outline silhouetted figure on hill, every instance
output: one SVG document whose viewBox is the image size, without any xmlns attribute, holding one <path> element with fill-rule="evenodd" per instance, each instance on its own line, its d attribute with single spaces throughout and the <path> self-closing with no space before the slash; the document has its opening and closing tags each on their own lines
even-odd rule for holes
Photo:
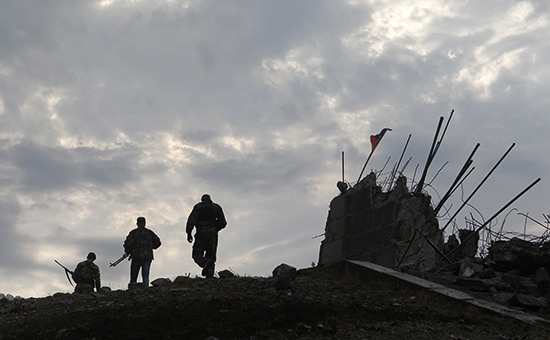
<svg viewBox="0 0 550 340">
<path fill-rule="evenodd" d="M 142 275 L 143 287 L 149 287 L 149 276 L 151 263 L 154 257 L 153 252 L 154 249 L 158 249 L 161 245 L 160 239 L 152 230 L 145 228 L 146 220 L 144 217 L 137 217 L 137 228 L 133 229 L 128 235 L 124 243 L 124 249 L 127 254 L 130 254 L 131 263 L 130 270 L 130 278 L 129 289 L 137 284 L 137 277 L 140 270 Z"/>
<path fill-rule="evenodd" d="M 87 256 L 87 260 L 78 263 L 76 269 L 72 272 L 72 277 L 76 284 L 74 292 L 80 294 L 90 293 L 94 292 L 94 287 L 98 293 L 101 287 L 100 274 L 99 267 L 93 263 L 95 261 L 96 257 L 95 253 L 91 252 Z"/>
<path fill-rule="evenodd" d="M 195 242 L 193 245 L 192 256 L 193 260 L 202 268 L 202 275 L 208 278 L 214 277 L 216 257 L 218 242 L 218 232 L 225 227 L 227 223 L 221 206 L 213 202 L 209 194 L 204 194 L 201 199 L 201 202 L 197 203 L 194 207 L 188 218 L 186 227 L 187 239 L 189 243 L 193 242 L 192 230 L 196 227 Z"/>
</svg>

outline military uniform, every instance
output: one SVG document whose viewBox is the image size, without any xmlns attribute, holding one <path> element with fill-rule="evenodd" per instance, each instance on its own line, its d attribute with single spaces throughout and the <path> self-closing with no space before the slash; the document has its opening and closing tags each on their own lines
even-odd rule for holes
<svg viewBox="0 0 550 340">
<path fill-rule="evenodd" d="M 154 258 L 153 254 L 153 250 L 159 248 L 161 244 L 160 238 L 150 229 L 145 228 L 145 220 L 143 217 L 143 226 L 139 226 L 140 217 L 138 220 L 138 228 L 132 230 L 128 235 L 123 246 L 126 253 L 130 254 L 131 264 L 130 285 L 135 284 L 137 280 L 138 273 L 141 268 L 143 286 L 148 287 L 149 285 L 149 274 L 151 262 Z"/>
<path fill-rule="evenodd" d="M 227 223 L 221 206 L 211 201 L 210 195 L 204 195 L 201 201 L 194 206 L 192 211 L 189 216 L 186 227 L 186 232 L 188 235 L 188 240 L 190 240 L 193 229 L 196 228 L 195 241 L 193 245 L 192 256 L 193 260 L 202 268 L 202 275 L 208 277 L 213 277 L 215 269 L 216 256 L 218 243 L 218 232 L 225 227 Z"/>
<path fill-rule="evenodd" d="M 86 260 L 79 263 L 76 268 L 73 272 L 72 277 L 76 284 L 74 292 L 82 294 L 85 293 L 90 293 L 94 292 L 94 286 L 97 292 L 101 288 L 100 275 L 100 271 L 98 266 L 91 261 Z"/>
</svg>

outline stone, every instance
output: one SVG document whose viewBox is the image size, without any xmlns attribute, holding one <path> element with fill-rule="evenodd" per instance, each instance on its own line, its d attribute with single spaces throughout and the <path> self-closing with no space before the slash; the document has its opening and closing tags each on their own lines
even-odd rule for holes
<svg viewBox="0 0 550 340">
<path fill-rule="evenodd" d="M 297 272 L 296 268 L 289 265 L 283 263 L 275 268 L 272 273 L 273 277 L 287 277 L 293 280 L 296 278 Z"/>
<path fill-rule="evenodd" d="M 172 281 L 168 278 L 157 278 L 151 282 L 151 285 L 155 287 L 160 287 L 168 285 L 172 283 Z"/>
<path fill-rule="evenodd" d="M 108 286 L 103 286 L 99 289 L 99 293 L 106 293 L 111 292 L 111 288 Z"/>
<path fill-rule="evenodd" d="M 500 292 L 513 292 L 515 291 L 514 287 L 510 284 L 502 281 L 497 278 L 493 278 L 491 279 L 485 280 L 491 282 L 491 285 Z"/>
<path fill-rule="evenodd" d="M 541 295 L 546 295 L 550 290 L 550 276 L 544 267 L 540 267 L 533 273 L 534 275 L 534 281 L 536 284 L 539 290 Z"/>
<path fill-rule="evenodd" d="M 525 294 L 537 297 L 541 295 L 540 294 L 538 287 L 535 282 L 529 279 L 525 279 L 518 282 L 514 287 L 517 292 L 521 294 Z"/>
<path fill-rule="evenodd" d="M 548 308 L 548 301 L 544 298 L 539 298 L 523 294 L 515 294 L 509 301 L 512 306 L 516 306 L 524 308 L 526 310 L 535 311 L 539 311 L 543 308 Z"/>
<path fill-rule="evenodd" d="M 499 293 L 493 294 L 492 299 L 493 302 L 503 305 L 509 305 L 509 301 L 513 298 L 515 294 L 514 293 L 500 292 Z"/>
<path fill-rule="evenodd" d="M 518 283 L 524 279 L 524 277 L 522 276 L 506 273 L 501 276 L 501 280 L 510 284 L 513 286 L 514 286 Z"/>
<path fill-rule="evenodd" d="M 218 276 L 223 279 L 227 278 L 231 278 L 235 276 L 232 272 L 226 269 L 218 272 Z"/>
<path fill-rule="evenodd" d="M 545 253 L 539 246 L 531 242 L 515 237 L 508 241 L 494 241 L 489 248 L 489 258 L 494 261 L 501 271 L 507 271 L 513 269 L 518 269 L 526 273 L 529 273 L 544 265 L 544 263 L 548 261 L 546 258 Z"/>
<path fill-rule="evenodd" d="M 477 250 L 479 238 L 479 233 L 474 230 L 459 229 L 459 238 L 461 242 L 459 250 L 460 254 L 464 257 L 468 257 L 473 258 L 477 254 Z"/>
<path fill-rule="evenodd" d="M 458 276 L 463 277 L 482 277 L 484 268 L 483 269 L 483 265 L 477 263 L 473 263 L 469 258 L 465 258 L 460 261 L 459 260 L 460 264 L 459 272 Z"/>
</svg>

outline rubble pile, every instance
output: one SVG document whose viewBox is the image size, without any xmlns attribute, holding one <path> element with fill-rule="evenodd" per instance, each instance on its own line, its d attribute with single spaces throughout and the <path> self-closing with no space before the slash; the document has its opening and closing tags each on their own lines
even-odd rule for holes
<svg viewBox="0 0 550 340">
<path fill-rule="evenodd" d="M 492 243 L 487 257 L 483 259 L 471 257 L 465 257 L 434 271 L 422 273 L 410 273 L 441 284 L 469 291 L 472 295 L 507 306 L 521 309 L 527 311 L 550 314 L 550 244 L 544 244 L 540 245 L 514 237 L 509 241 L 496 241 Z"/>
</svg>

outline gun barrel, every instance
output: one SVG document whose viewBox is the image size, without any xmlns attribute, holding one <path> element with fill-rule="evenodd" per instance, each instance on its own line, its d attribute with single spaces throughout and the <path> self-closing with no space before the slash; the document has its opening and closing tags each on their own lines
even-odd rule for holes
<svg viewBox="0 0 550 340">
<path fill-rule="evenodd" d="M 126 253 L 125 254 L 114 262 L 112 263 L 110 263 L 110 267 L 114 267 L 124 260 L 126 258 L 130 255 Z"/>
<path fill-rule="evenodd" d="M 74 287 L 74 285 L 71 280 L 69 276 L 69 272 L 72 276 L 73 274 L 73 272 L 64 266 L 59 262 L 56 260 L 54 260 L 58 265 L 62 267 L 65 271 L 66 276 L 70 284 Z"/>
<path fill-rule="evenodd" d="M 57 260 L 53 260 L 66 271 L 72 274 L 74 273 L 59 262 Z"/>
</svg>

